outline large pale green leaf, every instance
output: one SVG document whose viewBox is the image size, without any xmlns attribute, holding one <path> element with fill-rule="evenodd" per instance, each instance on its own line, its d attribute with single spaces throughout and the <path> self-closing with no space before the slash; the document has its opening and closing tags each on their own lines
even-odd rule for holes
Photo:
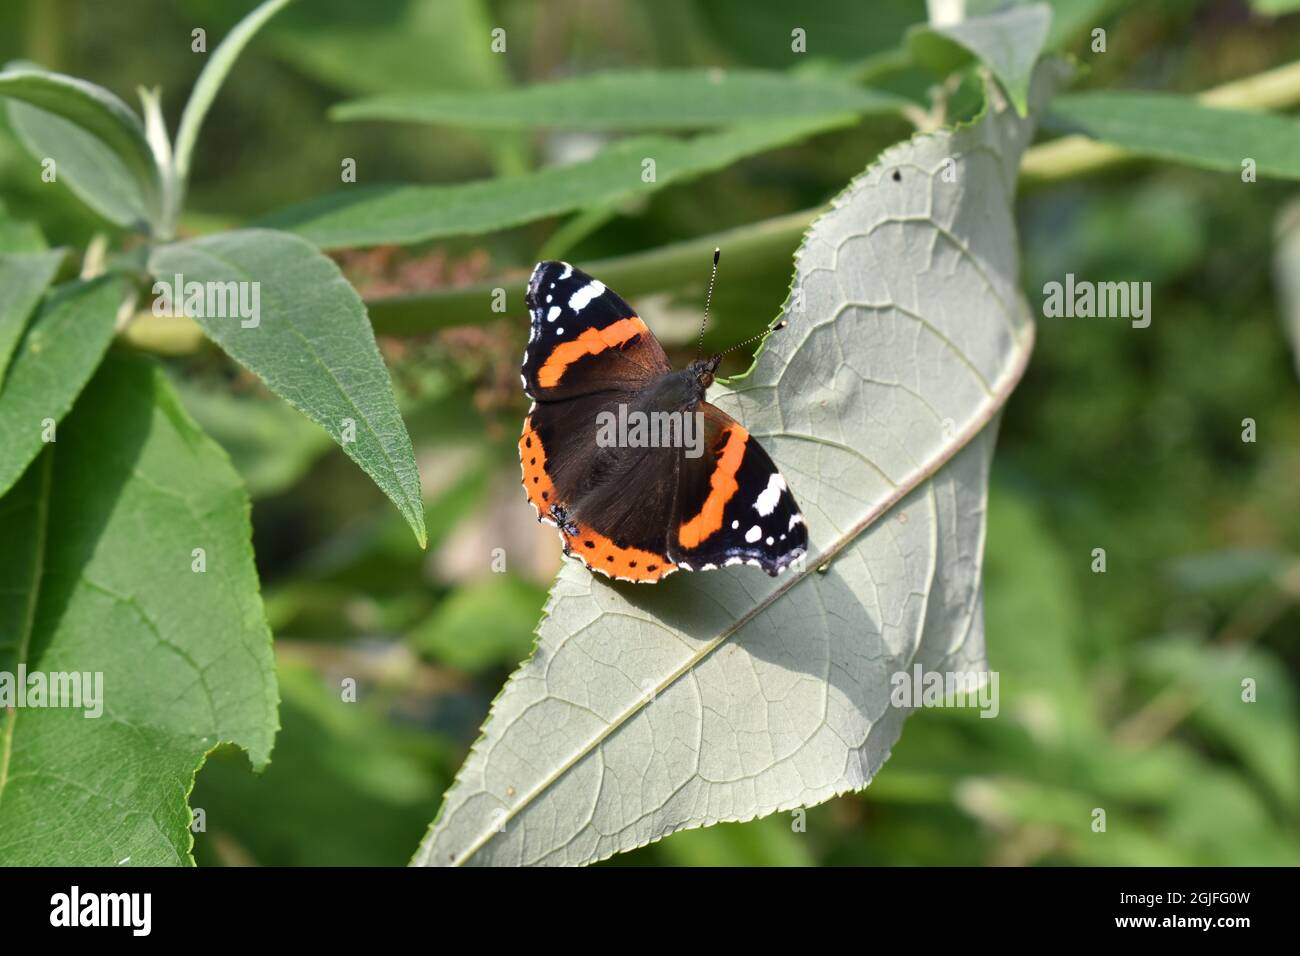
<svg viewBox="0 0 1300 956">
<path fill-rule="evenodd" d="M 27 320 L 66 257 L 65 250 L 17 254 L 0 253 L 0 392 L 10 359 L 26 325 Z"/>
<path fill-rule="evenodd" d="M 73 282 L 58 287 L 47 297 L 37 317 L 32 321 L 15 350 L 0 395 L 0 496 L 10 488 L 46 443 L 49 423 L 57 423 L 63 418 L 99 363 L 113 336 L 116 316 L 127 289 L 124 281 L 102 278 L 91 282 Z"/>
<path fill-rule="evenodd" d="M 1300 120 L 1288 116 L 1207 106 L 1173 94 L 1117 91 L 1063 95 L 1054 100 L 1044 124 L 1064 132 L 1076 133 L 1121 147 L 1140 156 L 1183 163 L 1205 169 L 1241 173 L 1245 159 L 1254 160 L 1258 175 L 1300 180 Z"/>
<path fill-rule="evenodd" d="M 25 65 L 13 65 L 0 72 L 0 96 L 10 98 L 9 115 L 29 151 L 36 159 L 54 158 L 61 180 L 97 211 L 119 225 L 136 225 L 140 219 L 156 222 L 160 209 L 161 183 L 160 172 L 140 118 L 110 91 L 83 80 Z"/>
<path fill-rule="evenodd" d="M 916 58 L 944 72 L 957 66 L 971 54 L 983 62 L 1003 86 L 1020 114 L 1025 115 L 1030 80 L 1034 65 L 1048 38 L 1052 11 L 1046 3 L 1035 3 L 970 17 L 951 24 L 935 24 L 919 28 L 908 34 L 909 47 Z"/>
<path fill-rule="evenodd" d="M 890 704 L 891 675 L 920 665 L 927 671 L 984 672 L 981 571 L 987 477 L 997 415 L 1025 367 L 1033 336 L 1029 309 L 1019 291 L 1018 255 L 1012 206 L 1018 163 L 1033 126 L 1005 106 L 967 127 L 921 136 L 887 150 L 812 226 L 798 254 L 786 330 L 770 338 L 748 376 L 711 397 L 743 422 L 772 454 L 805 511 L 811 543 L 808 562 L 773 580 L 748 567 L 674 575 L 658 586 L 612 585 L 567 562 L 553 587 L 533 655 L 509 680 L 414 861 L 423 864 L 576 864 L 597 860 L 680 830 L 811 805 L 867 785 L 889 754 L 909 710 Z M 1036 108 L 1051 94 L 1059 69 L 1047 65 L 1034 88 Z"/>
<path fill-rule="evenodd" d="M 1057 50 L 1066 45 L 1078 36 L 1094 28 L 1103 26 L 1103 21 L 1118 9 L 1132 4 L 1134 0 L 1045 0 L 1051 14 L 1051 22 L 1044 45 L 1045 50 Z M 1026 7 L 1044 0 L 968 0 L 965 13 L 969 17 L 981 16 L 1006 11 L 1011 6 Z"/>
<path fill-rule="evenodd" d="M 616 130 L 697 129 L 748 121 L 817 116 L 839 113 L 896 113 L 903 101 L 896 97 L 833 80 L 806 79 L 774 71 L 681 70 L 612 72 L 501 91 L 444 93 L 436 91 L 385 95 L 338 105 L 331 110 L 331 117 L 342 120 L 389 120 L 440 124 L 483 129 L 529 129 L 549 127 Z"/>
<path fill-rule="evenodd" d="M 7 864 L 152 865 L 188 863 L 192 844 L 187 796 L 206 753 L 225 740 L 246 749 L 255 767 L 266 765 L 276 728 L 276 693 L 269 632 L 265 624 L 251 548 L 248 500 L 226 457 L 183 413 L 160 370 L 140 361 L 111 360 L 102 367 L 51 446 L 0 504 L 0 575 L 0 672 L 102 674 L 102 714 L 92 700 L 88 708 L 20 706 L 0 713 L 0 861 Z M 206 571 L 192 571 L 199 548 L 203 549 Z"/>
<path fill-rule="evenodd" d="M 161 246 L 150 255 L 149 269 L 160 282 L 173 287 L 177 276 L 185 283 L 240 283 L 249 305 L 255 290 L 260 304 L 257 318 L 194 317 L 208 335 L 231 356 L 259 376 L 269 388 L 324 428 L 394 502 L 423 547 L 426 537 L 419 480 L 410 439 L 395 402 L 392 384 L 380 355 L 362 301 L 331 260 L 302 238 L 275 231 L 243 230 Z"/>
<path fill-rule="evenodd" d="M 408 244 L 446 236 L 483 234 L 575 210 L 647 195 L 670 184 L 717 170 L 745 157 L 780 147 L 853 122 L 851 115 L 826 116 L 744 124 L 722 132 L 684 140 L 656 136 L 620 141 L 591 159 L 570 165 L 549 167 L 530 174 L 462 184 L 359 187 L 279 211 L 266 219 L 264 224 L 290 230 L 326 249 L 391 243 Z M 654 160 L 654 181 L 646 181 L 646 160 Z"/>
</svg>

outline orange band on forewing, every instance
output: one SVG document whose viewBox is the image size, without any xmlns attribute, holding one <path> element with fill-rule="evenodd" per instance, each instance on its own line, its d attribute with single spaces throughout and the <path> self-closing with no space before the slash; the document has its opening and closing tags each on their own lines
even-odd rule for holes
<svg viewBox="0 0 1300 956">
<path fill-rule="evenodd" d="M 678 532 L 678 543 L 687 550 L 695 548 L 703 541 L 722 527 L 724 511 L 726 506 L 738 489 L 736 475 L 743 459 L 748 436 L 747 430 L 737 424 L 729 427 L 725 433 L 726 444 L 718 455 L 715 467 L 710 479 L 710 491 L 699 513 L 681 526 Z"/>
<path fill-rule="evenodd" d="M 641 333 L 648 333 L 648 328 L 638 316 L 633 316 L 617 321 L 602 329 L 590 328 L 575 339 L 556 345 L 536 375 L 540 387 L 549 388 L 558 384 L 568 366 L 588 355 L 595 355 L 612 348 L 620 347 Z"/>
</svg>

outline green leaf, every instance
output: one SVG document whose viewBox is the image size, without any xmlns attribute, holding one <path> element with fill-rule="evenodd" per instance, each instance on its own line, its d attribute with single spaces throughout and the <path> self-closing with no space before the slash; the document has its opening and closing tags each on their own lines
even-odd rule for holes
<svg viewBox="0 0 1300 956">
<path fill-rule="evenodd" d="M 1300 122 L 1292 117 L 1208 106 L 1174 94 L 1129 92 L 1091 92 L 1059 96 L 1043 124 L 1063 132 L 1079 133 L 1096 140 L 1110 143 L 1143 157 L 1173 161 L 1200 168 L 1242 174 L 1244 160 L 1254 159 L 1259 175 L 1300 180 Z"/>
<path fill-rule="evenodd" d="M 740 70 L 685 70 L 677 71 L 635 71 L 608 73 L 501 91 L 444 93 L 430 92 L 390 94 L 337 105 L 329 113 L 336 120 L 388 120 L 449 125 L 479 129 L 518 130 L 552 127 L 595 130 L 694 130 L 743 122 L 824 116 L 841 113 L 896 113 L 905 100 L 841 82 L 801 78 L 774 71 Z"/>
<path fill-rule="evenodd" d="M 824 116 L 750 124 L 684 141 L 665 137 L 640 137 L 615 143 L 590 160 L 565 166 L 552 166 L 530 174 L 462 184 L 362 187 L 323 197 L 273 214 L 263 224 L 288 230 L 326 249 L 391 243 L 408 244 L 455 235 L 479 235 L 584 208 L 647 195 L 668 185 L 721 169 L 740 159 L 784 146 L 853 122 L 852 116 Z M 654 159 L 654 181 L 644 181 L 646 159 Z"/>
<path fill-rule="evenodd" d="M 1052 16 L 1051 8 L 1046 3 L 1036 3 L 969 18 L 950 25 L 919 27 L 908 33 L 908 44 L 914 58 L 941 73 L 951 72 L 973 56 L 985 64 L 1003 86 L 1019 114 L 1024 117 L 1028 109 L 1027 99 L 1033 67 L 1047 40 Z"/>
<path fill-rule="evenodd" d="M 456 590 L 440 603 L 432 614 L 413 631 L 409 640 L 415 649 L 441 663 L 467 671 L 477 671 L 496 664 L 515 666 L 529 654 L 536 619 L 546 599 L 545 589 L 519 578 L 503 574 L 495 574 L 480 582 L 467 585 Z"/>
<path fill-rule="evenodd" d="M 156 224 L 160 210 L 161 178 L 140 117 L 110 91 L 80 79 L 24 65 L 12 66 L 0 73 L 0 95 L 20 102 L 9 105 L 9 115 L 28 149 L 37 158 L 52 157 L 62 172 L 61 178 L 89 205 L 118 225 L 133 225 L 140 217 Z"/>
<path fill-rule="evenodd" d="M 71 407 L 102 358 L 113 336 L 116 317 L 128 288 L 122 280 L 104 278 L 88 282 L 74 282 L 59 286 L 49 295 L 15 350 L 0 396 L 0 495 L 5 494 L 45 445 L 50 424 L 57 424 Z"/>
<path fill-rule="evenodd" d="M 885 760 L 910 709 L 890 705 L 892 677 L 918 665 L 931 672 L 985 672 L 980 576 L 987 477 L 998 413 L 1024 369 L 1034 335 L 1029 307 L 1020 293 L 1012 199 L 1019 158 L 1034 129 L 1006 107 L 997 107 L 975 124 L 921 136 L 886 150 L 813 225 L 797 257 L 786 330 L 768 339 L 748 377 L 709 394 L 758 438 L 780 466 L 807 518 L 811 552 L 806 564 L 774 579 L 746 566 L 674 576 L 654 586 L 612 584 L 567 561 L 552 590 L 533 655 L 507 682 L 414 862 L 421 864 L 587 863 L 685 829 L 812 805 L 867 784 Z M 1048 99 L 1060 71 L 1052 64 L 1035 85 L 1035 107 Z"/>
<path fill-rule="evenodd" d="M 16 255 L 0 253 L 0 393 L 4 392 L 3 385 L 10 359 L 26 325 L 28 318 L 66 258 L 66 250 L 57 250 Z"/>
<path fill-rule="evenodd" d="M 75 124 L 56 115 L 18 102 L 8 104 L 8 118 L 24 148 L 38 163 L 49 157 L 55 161 L 55 182 L 63 185 L 85 205 L 111 223 L 145 231 L 151 216 L 143 190 L 119 157 L 100 140 Z M 34 179 L 40 175 L 42 169 L 34 166 L 31 174 Z"/>
<path fill-rule="evenodd" d="M 0 860 L 12 865 L 157 865 L 189 863 L 192 843 L 187 795 L 206 753 L 224 740 L 244 747 L 257 768 L 268 761 L 276 726 L 276 693 L 269 631 L 264 620 L 251 548 L 248 499 L 226 458 L 181 411 L 160 370 L 140 361 L 110 360 L 98 373 L 52 445 L 0 505 L 0 570 L 7 584 L 0 592 L 0 672 L 37 674 L 80 673 L 87 689 L 99 681 L 99 705 L 83 698 L 81 707 L 0 709 Z M 205 550 L 206 572 L 192 571 L 197 548 Z"/>
<path fill-rule="evenodd" d="M 232 357 L 260 377 L 270 389 L 325 429 L 393 501 L 424 547 L 426 536 L 419 480 L 410 439 L 396 405 L 392 384 L 380 355 L 361 300 L 334 263 L 301 238 L 268 230 L 242 230 L 161 246 L 150 254 L 149 269 L 159 282 L 173 287 L 179 275 L 183 283 L 236 283 L 249 307 L 257 296 L 258 309 L 245 318 L 192 315 L 206 333 Z"/>
<path fill-rule="evenodd" d="M 193 150 L 203 121 L 216 95 L 243 49 L 265 23 L 292 0 L 266 0 L 240 21 L 222 41 L 209 57 L 192 90 L 181 117 L 177 133 L 173 165 L 176 194 L 176 208 L 172 213 L 178 212 L 188 180 Z"/>
</svg>

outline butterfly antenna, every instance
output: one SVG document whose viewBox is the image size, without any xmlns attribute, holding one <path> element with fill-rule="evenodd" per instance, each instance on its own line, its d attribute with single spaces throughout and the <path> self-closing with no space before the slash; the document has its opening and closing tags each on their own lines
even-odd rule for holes
<svg viewBox="0 0 1300 956">
<path fill-rule="evenodd" d="M 703 339 L 711 304 L 711 300 L 716 280 L 720 256 L 720 248 L 715 247 L 711 274 L 706 299 L 703 318 L 701 324 L 697 348 L 697 359 L 702 351 Z"/>
<path fill-rule="evenodd" d="M 766 329 L 762 332 L 730 347 L 720 354 L 725 354 L 745 346 L 751 343 L 764 338 L 774 332 L 786 327 L 788 323 L 784 318 L 776 324 Z"/>
</svg>

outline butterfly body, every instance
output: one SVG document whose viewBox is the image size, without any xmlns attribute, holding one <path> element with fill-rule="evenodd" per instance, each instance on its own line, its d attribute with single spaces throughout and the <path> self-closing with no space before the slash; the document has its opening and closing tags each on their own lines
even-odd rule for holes
<svg viewBox="0 0 1300 956">
<path fill-rule="evenodd" d="M 530 337 L 520 377 L 533 402 L 519 442 L 523 486 L 540 519 L 558 527 L 565 553 L 581 559 L 591 569 L 622 580 L 652 583 L 677 570 L 705 570 L 728 564 L 751 563 L 774 575 L 806 552 L 807 536 L 803 518 L 784 480 L 764 450 L 739 423 L 704 399 L 720 361 L 719 355 L 697 360 L 675 371 L 648 327 L 619 296 L 566 262 L 539 262 L 529 282 Z"/>
</svg>

